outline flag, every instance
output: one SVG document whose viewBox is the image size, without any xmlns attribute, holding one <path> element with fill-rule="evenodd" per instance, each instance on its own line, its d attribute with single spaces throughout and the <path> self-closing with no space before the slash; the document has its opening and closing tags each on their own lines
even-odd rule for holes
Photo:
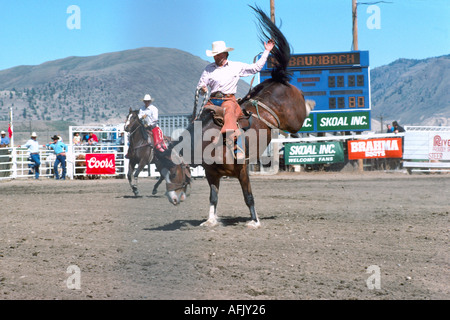
<svg viewBox="0 0 450 320">
<path fill-rule="evenodd" d="M 11 138 L 13 134 L 12 127 L 11 129 L 11 124 L 9 124 L 8 132 L 9 134 L 9 138 Z"/>
</svg>

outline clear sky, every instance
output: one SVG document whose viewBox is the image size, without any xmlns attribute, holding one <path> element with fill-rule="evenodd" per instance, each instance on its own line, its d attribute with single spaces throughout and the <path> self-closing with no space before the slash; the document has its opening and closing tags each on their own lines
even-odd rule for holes
<svg viewBox="0 0 450 320">
<path fill-rule="evenodd" d="M 208 61 L 213 61 L 205 55 L 205 50 L 210 48 L 213 41 L 222 40 L 235 49 L 230 56 L 230 60 L 249 62 L 263 49 L 257 35 L 256 19 L 248 4 L 256 4 L 270 14 L 270 0 L 66 0 L 0 0 L 0 70 L 22 65 L 36 65 L 48 61 L 73 56 L 89 56 L 142 47 L 163 47 L 176 48 L 191 53 Z M 370 51 L 370 64 L 372 68 L 390 63 L 399 58 L 421 59 L 450 53 L 450 0 L 358 0 L 359 49 Z M 349 51 L 352 47 L 352 33 L 351 0 L 275 0 L 275 13 L 277 23 L 293 48 L 294 53 L 312 53 Z M 73 11 L 71 5 L 75 5 L 78 10 Z M 375 2 L 375 7 L 368 7 Z"/>
</svg>

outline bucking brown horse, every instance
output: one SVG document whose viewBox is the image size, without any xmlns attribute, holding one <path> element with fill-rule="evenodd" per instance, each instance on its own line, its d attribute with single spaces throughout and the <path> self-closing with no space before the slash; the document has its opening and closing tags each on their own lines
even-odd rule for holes
<svg viewBox="0 0 450 320">
<path fill-rule="evenodd" d="M 291 76 L 287 69 L 290 56 L 290 47 L 284 36 L 278 28 L 261 9 L 252 7 L 258 18 L 261 28 L 261 39 L 271 38 L 276 42 L 270 58 L 275 66 L 271 73 L 271 78 L 264 81 L 251 90 L 246 97 L 239 102 L 242 109 L 247 117 L 240 120 L 240 127 L 247 127 L 245 132 L 246 160 L 236 160 L 230 148 L 220 142 L 218 146 L 213 143 L 214 137 L 220 130 L 220 121 L 216 121 L 218 110 L 204 109 L 193 115 L 195 119 L 181 136 L 182 140 L 175 144 L 174 150 L 182 153 L 185 160 L 193 166 L 200 165 L 204 167 L 207 180 L 210 187 L 210 206 L 208 219 L 201 225 L 206 226 L 214 226 L 218 224 L 217 207 L 220 182 L 221 177 L 236 177 L 239 181 L 247 207 L 249 208 L 251 219 L 247 224 L 250 228 L 257 228 L 261 226 L 256 210 L 249 177 L 248 164 L 251 159 L 259 159 L 271 140 L 272 134 L 282 130 L 292 133 L 297 133 L 302 127 L 304 121 L 314 107 L 315 103 L 311 101 L 306 101 L 301 91 L 289 83 Z"/>
</svg>

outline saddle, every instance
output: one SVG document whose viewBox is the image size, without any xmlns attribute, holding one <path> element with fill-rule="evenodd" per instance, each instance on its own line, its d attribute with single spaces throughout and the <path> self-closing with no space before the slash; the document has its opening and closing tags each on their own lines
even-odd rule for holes
<svg viewBox="0 0 450 320">
<path fill-rule="evenodd" d="M 241 133 L 248 130 L 251 126 L 252 114 L 247 112 L 245 109 L 241 109 L 243 114 L 237 119 L 237 127 L 241 129 L 237 131 L 237 135 L 234 135 L 231 139 L 227 139 L 224 135 L 223 140 L 223 144 L 230 150 L 232 154 L 235 159 L 245 159 L 245 148 L 243 138 L 239 137 Z M 224 124 L 224 108 L 223 108 L 214 104 L 212 105 L 205 106 L 206 110 L 212 113 L 214 123 L 222 128 Z"/>
</svg>

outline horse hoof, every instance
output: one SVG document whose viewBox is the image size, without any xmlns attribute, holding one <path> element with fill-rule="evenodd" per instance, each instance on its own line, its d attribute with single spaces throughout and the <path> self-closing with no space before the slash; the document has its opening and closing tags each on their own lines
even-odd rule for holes
<svg viewBox="0 0 450 320">
<path fill-rule="evenodd" d="M 250 229 L 257 229 L 261 227 L 261 224 L 259 220 L 257 221 L 252 220 L 252 221 L 249 222 L 245 225 Z"/>
<path fill-rule="evenodd" d="M 152 195 L 156 195 L 157 194 L 157 190 L 153 190 L 152 193 Z"/>
<path fill-rule="evenodd" d="M 205 227 L 213 227 L 218 225 L 218 224 L 217 220 L 213 219 L 215 220 L 208 219 L 208 220 L 200 224 L 200 226 Z"/>
</svg>

